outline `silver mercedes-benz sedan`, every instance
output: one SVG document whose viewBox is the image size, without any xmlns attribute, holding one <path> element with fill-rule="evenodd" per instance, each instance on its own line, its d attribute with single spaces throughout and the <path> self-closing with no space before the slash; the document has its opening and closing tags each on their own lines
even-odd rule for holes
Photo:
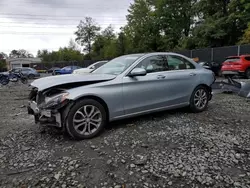
<svg viewBox="0 0 250 188">
<path fill-rule="evenodd" d="M 212 97 L 211 86 L 215 80 L 215 76 L 211 71 L 204 68 L 187 57 L 174 53 L 148 53 L 146 54 L 134 54 L 122 56 L 114 59 L 94 71 L 90 74 L 82 75 L 76 74 L 47 77 L 36 80 L 31 83 L 32 90 L 29 97 L 28 113 L 34 115 L 36 124 L 38 123 L 55 126 L 67 132 L 76 139 L 87 139 L 98 135 L 108 122 L 159 111 L 184 107 L 189 106 L 193 112 L 201 112 L 205 110 Z"/>
</svg>

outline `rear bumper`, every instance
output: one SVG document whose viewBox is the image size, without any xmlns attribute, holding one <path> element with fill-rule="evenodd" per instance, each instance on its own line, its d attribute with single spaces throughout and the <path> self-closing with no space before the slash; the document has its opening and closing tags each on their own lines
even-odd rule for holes
<svg viewBox="0 0 250 188">
<path fill-rule="evenodd" d="M 222 74 L 225 75 L 243 75 L 246 73 L 244 71 L 238 70 L 222 70 Z"/>
<path fill-rule="evenodd" d="M 34 101 L 29 101 L 28 103 L 27 110 L 29 115 L 33 115 L 35 119 L 35 123 L 38 124 L 36 123 L 44 124 L 61 128 L 62 126 L 61 115 L 59 111 L 55 110 L 43 109 L 39 109 L 37 103 Z"/>
</svg>

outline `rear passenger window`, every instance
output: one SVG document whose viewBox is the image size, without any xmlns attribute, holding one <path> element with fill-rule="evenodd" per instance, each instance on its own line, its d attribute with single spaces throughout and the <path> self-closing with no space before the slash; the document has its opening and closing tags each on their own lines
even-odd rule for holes
<svg viewBox="0 0 250 188">
<path fill-rule="evenodd" d="M 169 55 L 167 59 L 169 68 L 169 70 L 180 70 L 191 69 L 195 69 L 195 67 L 192 63 L 185 59 L 181 57 L 172 55 Z"/>
<path fill-rule="evenodd" d="M 250 61 L 250 56 L 245 57 L 246 60 L 249 61 Z"/>
</svg>

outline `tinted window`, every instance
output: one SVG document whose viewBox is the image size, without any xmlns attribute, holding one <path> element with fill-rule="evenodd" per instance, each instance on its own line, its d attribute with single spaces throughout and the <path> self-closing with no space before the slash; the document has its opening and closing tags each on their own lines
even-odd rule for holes
<svg viewBox="0 0 250 188">
<path fill-rule="evenodd" d="M 17 69 L 13 69 L 12 72 L 17 73 L 20 71 L 20 68 L 15 68 Z"/>
<path fill-rule="evenodd" d="M 100 67 L 106 63 L 107 62 L 101 62 L 96 64 L 92 67 L 95 69 L 99 68 Z"/>
<path fill-rule="evenodd" d="M 230 57 L 226 59 L 225 62 L 236 62 L 240 60 L 240 57 Z"/>
<path fill-rule="evenodd" d="M 145 59 L 136 66 L 138 68 L 143 68 L 148 72 L 146 73 L 150 73 L 157 72 L 166 71 L 168 70 L 168 66 L 167 57 L 164 55 L 159 55 L 155 56 L 152 56 L 148 58 Z"/>
<path fill-rule="evenodd" d="M 63 70 L 71 70 L 71 67 L 64 67 Z"/>
<path fill-rule="evenodd" d="M 21 68 L 23 69 L 21 70 L 26 72 L 31 70 L 28 68 Z"/>
<path fill-rule="evenodd" d="M 246 60 L 249 61 L 250 61 L 250 56 L 245 57 Z"/>
<path fill-rule="evenodd" d="M 168 61 L 169 70 L 178 70 L 191 69 L 195 69 L 195 67 L 192 63 L 185 59 L 181 57 L 172 55 L 169 55 L 167 59 Z"/>
</svg>

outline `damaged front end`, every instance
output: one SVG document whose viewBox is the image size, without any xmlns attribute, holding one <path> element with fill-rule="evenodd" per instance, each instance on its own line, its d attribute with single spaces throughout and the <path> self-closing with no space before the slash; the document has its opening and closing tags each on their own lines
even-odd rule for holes
<svg viewBox="0 0 250 188">
<path fill-rule="evenodd" d="M 61 113 L 62 115 L 62 110 L 70 101 L 66 98 L 69 94 L 66 90 L 62 89 L 54 88 L 43 91 L 38 91 L 38 89 L 37 88 L 33 88 L 29 95 L 28 114 L 33 115 L 34 115 L 35 119 L 36 124 L 37 123 L 55 126 L 61 128 L 63 127 Z"/>
</svg>

